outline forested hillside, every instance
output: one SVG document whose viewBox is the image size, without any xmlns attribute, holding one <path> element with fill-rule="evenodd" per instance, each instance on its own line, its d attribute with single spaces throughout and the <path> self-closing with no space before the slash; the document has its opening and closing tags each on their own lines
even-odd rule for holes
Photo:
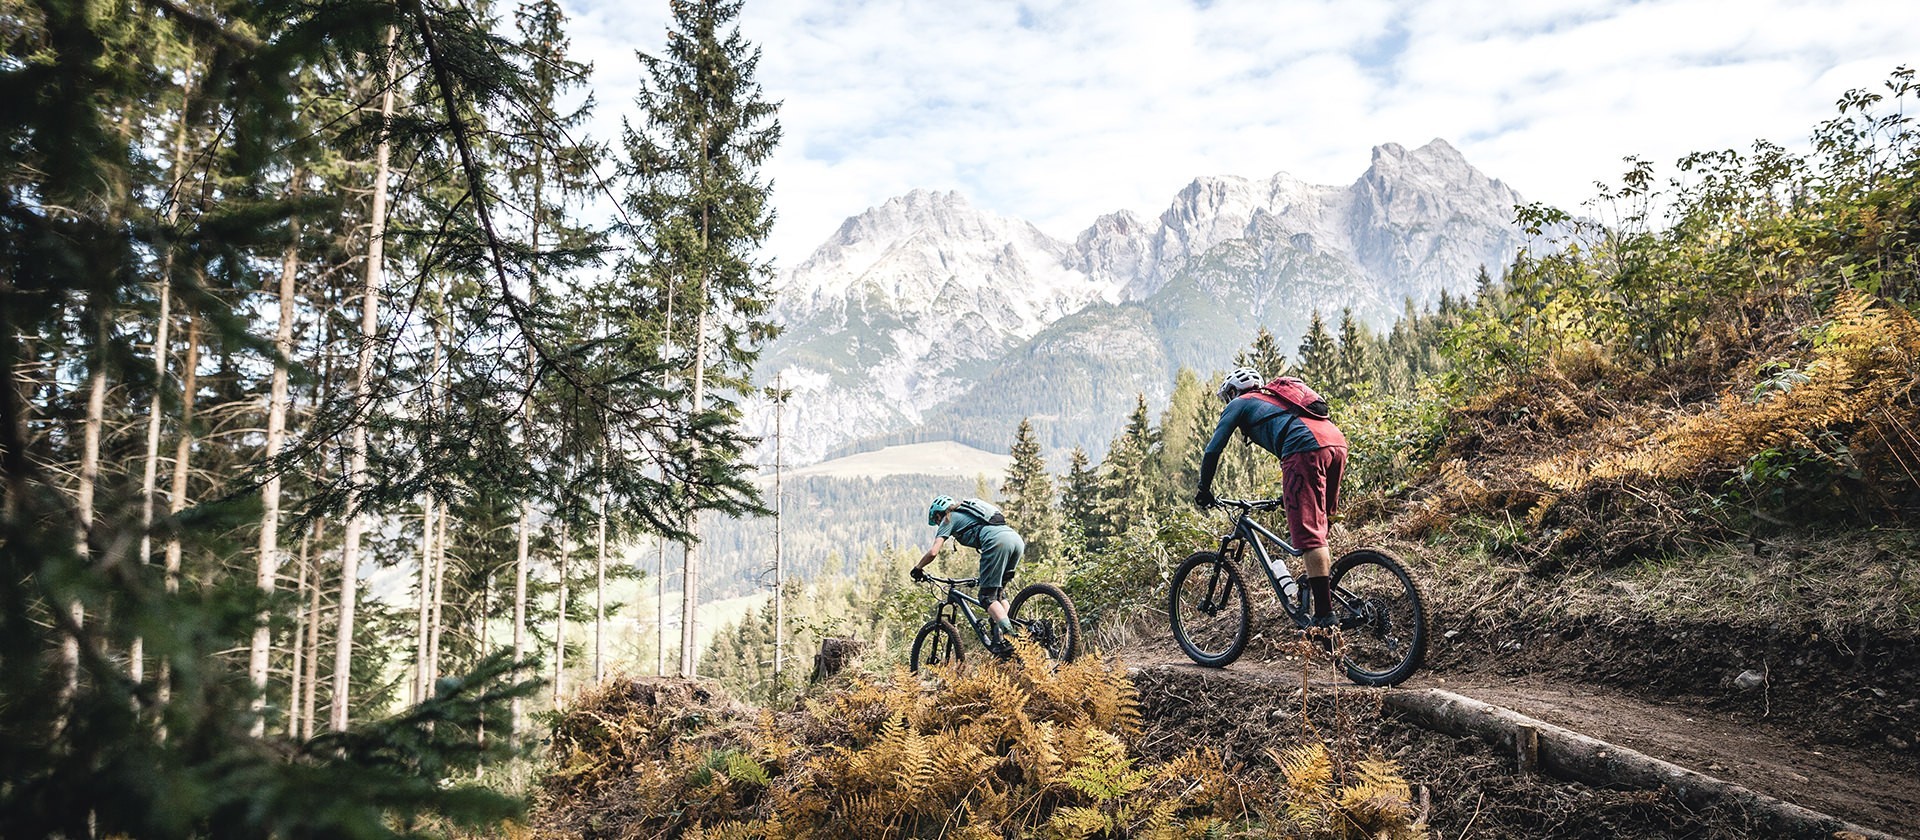
<svg viewBox="0 0 1920 840">
<path fill-rule="evenodd" d="M 758 53 L 737 31 L 738 2 L 675 3 L 666 49 L 641 53 L 637 102 L 593 103 L 558 3 L 320 2 L 8 2 L 0 6 L 0 470 L 4 470 L 0 564 L 0 832 L 10 837 L 393 836 L 500 824 L 524 802 L 482 768 L 522 754 L 537 710 L 611 667 L 596 644 L 608 546 L 649 534 L 688 541 L 697 514 L 760 511 L 737 409 L 758 348 L 768 338 L 769 268 L 758 250 L 772 223 L 766 183 L 757 170 L 780 137 L 774 110 L 752 77 Z M 622 138 L 585 137 L 590 107 L 625 108 Z M 618 203 L 616 226 L 583 215 L 589 194 Z M 682 567 L 688 609 L 698 599 L 698 553 Z"/>
</svg>

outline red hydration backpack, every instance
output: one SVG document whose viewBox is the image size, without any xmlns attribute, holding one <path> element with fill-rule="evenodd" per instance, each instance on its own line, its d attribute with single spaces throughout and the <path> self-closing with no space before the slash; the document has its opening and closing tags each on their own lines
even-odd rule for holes
<svg viewBox="0 0 1920 840">
<path fill-rule="evenodd" d="M 1344 434 L 1330 420 L 1328 403 L 1298 377 L 1281 376 L 1244 394 L 1273 404 L 1291 413 L 1306 425 L 1321 446 L 1348 446 Z"/>
<path fill-rule="evenodd" d="M 1300 378 L 1282 375 L 1255 389 L 1252 393 L 1299 416 L 1325 420 L 1331 416 L 1326 401 Z"/>
</svg>

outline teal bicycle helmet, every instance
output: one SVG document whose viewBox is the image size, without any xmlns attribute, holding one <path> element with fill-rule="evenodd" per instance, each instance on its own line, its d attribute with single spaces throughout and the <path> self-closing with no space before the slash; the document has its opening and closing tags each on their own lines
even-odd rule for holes
<svg viewBox="0 0 1920 840">
<path fill-rule="evenodd" d="M 928 514 L 928 526 L 937 525 L 939 516 L 953 506 L 954 502 L 953 497 L 946 495 L 938 495 L 931 502 Z"/>
</svg>

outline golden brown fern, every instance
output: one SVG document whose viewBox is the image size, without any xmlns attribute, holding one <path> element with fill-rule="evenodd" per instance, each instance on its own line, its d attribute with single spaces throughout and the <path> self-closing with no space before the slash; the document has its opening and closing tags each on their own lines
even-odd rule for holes
<svg viewBox="0 0 1920 840">
<path fill-rule="evenodd" d="M 1083 840 L 1111 831 L 1114 827 L 1111 817 L 1099 808 L 1083 806 L 1073 806 L 1057 809 L 1045 827 L 1044 836 L 1058 840 Z"/>
</svg>

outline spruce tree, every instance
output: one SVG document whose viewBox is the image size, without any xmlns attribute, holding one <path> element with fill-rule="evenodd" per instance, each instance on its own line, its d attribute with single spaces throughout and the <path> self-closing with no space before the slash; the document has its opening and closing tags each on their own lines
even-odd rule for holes
<svg viewBox="0 0 1920 840">
<path fill-rule="evenodd" d="M 1314 309 L 1311 314 L 1308 328 L 1303 336 L 1297 352 L 1298 362 L 1297 375 L 1314 387 L 1323 386 L 1336 376 L 1337 346 L 1318 310 Z"/>
<path fill-rule="evenodd" d="M 1058 560 L 1060 545 L 1060 529 L 1052 477 L 1048 473 L 1030 420 L 1024 417 L 1017 429 L 1010 451 L 1012 461 L 1000 489 L 1003 509 L 1009 523 L 1024 536 L 1027 544 L 1026 561 L 1041 569 Z"/>
<path fill-rule="evenodd" d="M 1375 355 L 1371 346 L 1372 336 L 1356 321 L 1351 307 L 1343 308 L 1338 335 L 1338 347 L 1336 352 L 1333 377 L 1329 383 L 1332 396 L 1340 400 L 1349 399 L 1372 383 L 1376 372 Z"/>
<path fill-rule="evenodd" d="M 1154 456 L 1158 449 L 1158 435 L 1152 424 L 1143 394 L 1138 394 L 1135 407 L 1125 428 L 1102 463 L 1098 483 L 1098 530 L 1088 533 L 1090 544 L 1097 549 L 1105 549 L 1110 541 L 1144 519 L 1152 506 L 1153 498 L 1149 482 Z"/>
<path fill-rule="evenodd" d="M 1160 509 L 1183 507 L 1189 504 L 1198 480 L 1200 457 L 1218 416 L 1218 402 L 1213 399 L 1213 387 L 1201 381 L 1194 371 L 1183 367 L 1177 374 L 1167 410 L 1160 416 L 1161 444 L 1154 457 L 1151 481 L 1155 508 Z M 1264 375 L 1271 375 L 1277 368 L 1262 368 Z M 1262 347 L 1257 339 L 1253 353 L 1259 354 Z M 1271 345 L 1271 335 L 1262 329 L 1261 333 Z"/>
<path fill-rule="evenodd" d="M 675 462 L 664 465 L 681 486 L 676 507 L 683 520 L 670 526 L 683 533 L 695 528 L 699 511 L 758 512 L 757 494 L 747 479 L 746 438 L 733 400 L 748 390 L 750 365 L 774 330 L 769 321 L 771 265 L 756 254 L 771 229 L 770 187 L 758 173 L 778 142 L 777 105 L 765 100 L 755 76 L 760 55 L 733 24 L 741 9 L 741 0 L 674 0 L 665 52 L 639 55 L 643 74 L 636 101 L 645 119 L 625 132 L 625 173 L 631 181 L 625 205 L 632 222 L 635 253 L 630 269 L 638 285 L 665 298 L 688 329 L 672 329 L 679 343 L 670 361 L 692 385 L 683 398 L 691 419 L 678 439 Z M 699 567 L 696 541 L 688 544 L 682 568 L 682 676 L 694 673 L 694 609 L 698 602 Z M 709 405 L 708 378 L 720 397 Z"/>
<path fill-rule="evenodd" d="M 1277 338 L 1263 325 L 1258 331 L 1252 346 L 1236 354 L 1235 367 L 1250 367 L 1269 379 L 1280 375 L 1288 369 L 1289 363 L 1287 358 L 1280 348 Z"/>
<path fill-rule="evenodd" d="M 1070 450 L 1068 468 L 1061 493 L 1060 506 L 1064 546 L 1070 553 L 1087 551 L 1090 536 L 1099 530 L 1097 506 L 1098 500 L 1098 476 L 1083 448 L 1077 446 Z"/>
</svg>

